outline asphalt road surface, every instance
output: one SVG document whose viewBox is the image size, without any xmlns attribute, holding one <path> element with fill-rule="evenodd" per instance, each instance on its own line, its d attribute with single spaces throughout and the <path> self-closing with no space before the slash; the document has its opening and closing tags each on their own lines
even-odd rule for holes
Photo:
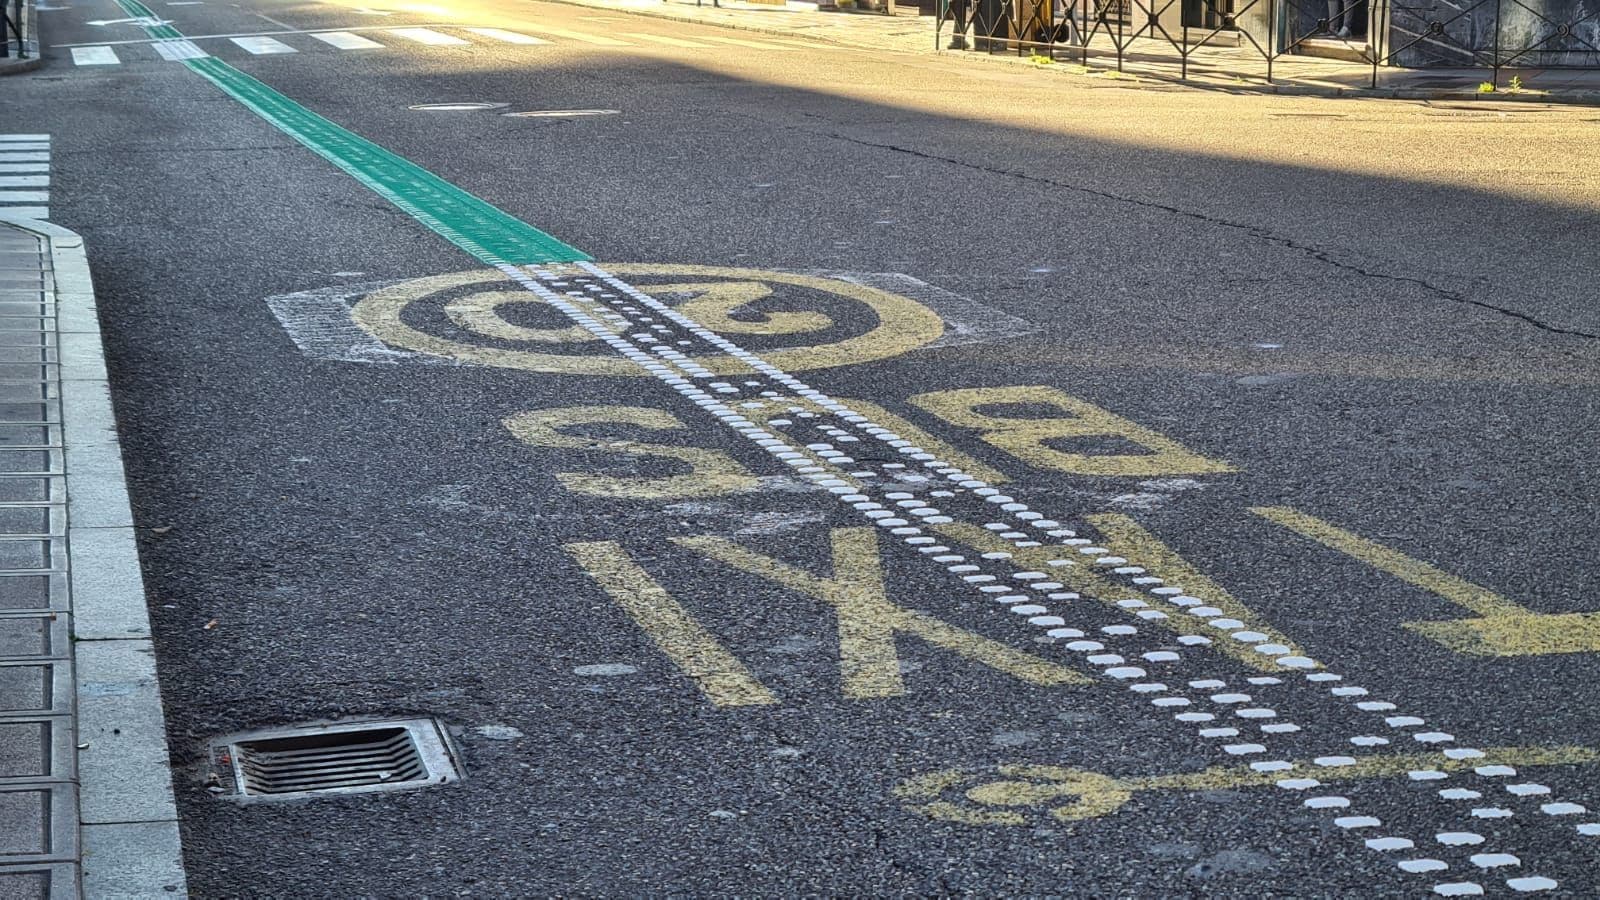
<svg viewBox="0 0 1600 900">
<path fill-rule="evenodd" d="M 1600 895 L 1600 537 L 1596 531 L 1600 316 L 1595 300 L 1600 117 L 1587 108 L 1299 99 L 1140 89 L 994 61 L 884 54 L 548 3 L 70 2 L 45 11 L 50 64 L 1 84 L 9 128 L 52 135 L 51 219 L 85 235 L 97 283 L 156 636 L 191 890 L 204 897 L 1030 894 L 1140 896 Z M 452 734 L 466 777 L 451 785 L 303 801 L 240 803 L 207 783 L 209 741 L 247 728 L 379 716 L 438 717 Z"/>
</svg>

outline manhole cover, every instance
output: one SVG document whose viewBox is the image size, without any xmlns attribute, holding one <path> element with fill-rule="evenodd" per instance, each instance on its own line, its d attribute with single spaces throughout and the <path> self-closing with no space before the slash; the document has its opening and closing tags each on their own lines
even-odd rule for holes
<svg viewBox="0 0 1600 900">
<path fill-rule="evenodd" d="M 458 780 L 461 776 L 455 753 L 442 726 L 432 719 L 347 722 L 260 730 L 226 736 L 211 742 L 213 791 L 239 799 L 291 799 L 315 796 L 423 788 Z"/>
<path fill-rule="evenodd" d="M 412 105 L 407 108 L 411 110 L 420 111 L 475 111 L 497 109 L 505 107 L 508 103 L 482 102 L 448 102 L 446 103 L 436 103 Z"/>
<path fill-rule="evenodd" d="M 546 110 L 505 113 L 501 115 L 509 117 L 526 117 L 530 118 L 599 116 L 619 114 L 620 110 L 608 109 L 572 109 L 570 110 Z"/>
</svg>

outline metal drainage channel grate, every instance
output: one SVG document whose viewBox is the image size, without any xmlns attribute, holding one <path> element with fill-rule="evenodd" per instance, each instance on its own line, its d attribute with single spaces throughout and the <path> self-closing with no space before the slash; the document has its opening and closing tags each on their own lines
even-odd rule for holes
<svg viewBox="0 0 1600 900">
<path fill-rule="evenodd" d="M 213 791 L 239 799 L 283 799 L 421 788 L 460 780 L 461 774 L 456 755 L 442 726 L 431 718 L 322 724 L 248 732 L 219 738 L 211 744 Z"/>
</svg>

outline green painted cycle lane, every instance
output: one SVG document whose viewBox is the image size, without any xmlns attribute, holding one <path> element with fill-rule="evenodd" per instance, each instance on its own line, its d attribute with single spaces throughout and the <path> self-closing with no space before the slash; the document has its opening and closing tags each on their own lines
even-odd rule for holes
<svg viewBox="0 0 1600 900">
<path fill-rule="evenodd" d="M 419 222 L 479 260 L 490 265 L 527 265 L 587 261 L 592 257 L 411 162 L 309 110 L 260 81 L 214 57 L 184 60 L 188 67 L 267 122 L 342 170 Z M 145 32 L 152 38 L 181 41 L 185 35 L 168 24 L 159 24 L 159 16 L 137 0 L 117 0 L 128 15 L 146 18 Z"/>
</svg>

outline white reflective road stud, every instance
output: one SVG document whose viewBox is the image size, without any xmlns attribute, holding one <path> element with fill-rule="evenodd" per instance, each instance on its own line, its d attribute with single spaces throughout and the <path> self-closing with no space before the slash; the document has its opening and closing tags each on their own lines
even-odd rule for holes
<svg viewBox="0 0 1600 900">
<path fill-rule="evenodd" d="M 686 473 L 657 476 L 613 476 L 574 472 L 559 472 L 554 476 L 568 490 L 583 495 L 641 500 L 671 500 L 711 497 L 756 490 L 761 482 L 725 451 L 702 448 L 591 438 L 566 433 L 562 430 L 587 425 L 628 425 L 651 430 L 682 430 L 686 426 L 672 413 L 655 408 L 623 406 L 591 406 L 537 410 L 508 417 L 503 423 L 519 440 L 536 447 L 585 450 L 672 461 L 689 469 Z"/>
<path fill-rule="evenodd" d="M 829 604 L 837 612 L 842 689 L 847 698 L 864 699 L 899 696 L 906 693 L 894 640 L 901 632 L 1031 684 L 1045 686 L 1089 683 L 1089 677 L 939 620 L 927 614 L 898 607 L 887 598 L 875 528 L 855 527 L 832 530 L 832 575 L 819 576 L 765 556 L 719 537 L 704 536 L 672 538 L 674 544 Z"/>
<path fill-rule="evenodd" d="M 941 391 L 914 396 L 908 401 L 957 426 L 975 430 L 980 439 L 1038 468 L 1080 475 L 1150 477 L 1234 472 L 1233 466 L 1201 456 L 1152 430 L 1050 386 L 1019 386 Z M 1131 443 L 1144 452 L 1072 452 L 1049 446 L 1052 441 L 1093 439 Z M 1005 415 L 1006 407 L 1023 407 L 1019 414 Z"/>
</svg>

